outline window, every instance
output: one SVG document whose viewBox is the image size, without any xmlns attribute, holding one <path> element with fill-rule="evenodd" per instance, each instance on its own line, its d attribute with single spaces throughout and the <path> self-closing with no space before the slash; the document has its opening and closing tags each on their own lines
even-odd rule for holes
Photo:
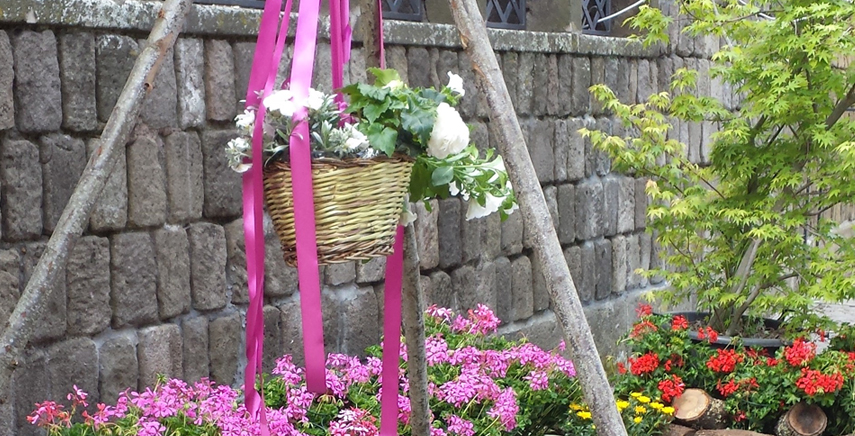
<svg viewBox="0 0 855 436">
<path fill-rule="evenodd" d="M 603 17 L 607 17 L 611 12 L 611 0 L 582 0 L 583 11 L 582 18 L 582 28 L 584 33 L 593 34 L 609 34 L 611 31 L 611 20 L 605 20 L 601 21 Z"/>
<path fill-rule="evenodd" d="M 422 21 L 423 15 L 422 0 L 382 0 L 381 3 L 384 19 L 414 21 Z"/>
<path fill-rule="evenodd" d="M 487 0 L 486 14 L 487 27 L 497 28 L 524 30 L 526 26 L 525 22 L 526 14 L 525 0 Z"/>
</svg>

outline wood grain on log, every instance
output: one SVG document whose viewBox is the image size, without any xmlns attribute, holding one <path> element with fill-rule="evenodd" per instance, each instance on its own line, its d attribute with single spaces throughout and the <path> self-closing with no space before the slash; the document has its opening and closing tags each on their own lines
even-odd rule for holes
<svg viewBox="0 0 855 436">
<path fill-rule="evenodd" d="M 825 430 L 828 421 L 827 417 L 821 408 L 816 405 L 810 405 L 802 402 L 797 404 L 779 418 L 775 428 L 775 433 L 779 436 L 818 436 Z"/>
<path fill-rule="evenodd" d="M 674 417 L 677 422 L 697 429 L 723 429 L 728 426 L 729 421 L 724 402 L 718 399 L 712 398 L 708 393 L 701 389 L 690 388 L 685 390 L 681 396 L 675 399 L 672 405 L 676 409 Z"/>
<path fill-rule="evenodd" d="M 695 436 L 772 436 L 763 433 L 759 433 L 751 431 L 746 430 L 730 429 L 720 429 L 716 430 L 698 430 L 695 434 Z"/>
</svg>

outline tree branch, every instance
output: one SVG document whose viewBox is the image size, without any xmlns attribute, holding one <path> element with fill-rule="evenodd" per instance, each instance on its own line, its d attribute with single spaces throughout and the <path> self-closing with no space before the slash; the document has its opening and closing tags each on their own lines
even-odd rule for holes
<svg viewBox="0 0 855 436">
<path fill-rule="evenodd" d="M 10 379 L 22 352 L 32 336 L 36 324 L 46 317 L 46 300 L 60 280 L 65 280 L 64 272 L 70 252 L 76 241 L 86 228 L 89 216 L 115 164 L 117 147 L 123 147 L 138 117 L 146 92 L 151 89 L 152 79 L 157 72 L 164 56 L 174 43 L 192 6 L 192 0 L 167 0 L 158 14 L 146 46 L 137 59 L 115 107 L 102 133 L 99 146 L 95 149 L 49 241 L 0 337 L 0 405 L 9 400 Z"/>
<path fill-rule="evenodd" d="M 844 98 L 840 100 L 826 120 L 826 128 L 830 130 L 850 106 L 855 105 L 855 84 L 849 90 Z"/>
</svg>

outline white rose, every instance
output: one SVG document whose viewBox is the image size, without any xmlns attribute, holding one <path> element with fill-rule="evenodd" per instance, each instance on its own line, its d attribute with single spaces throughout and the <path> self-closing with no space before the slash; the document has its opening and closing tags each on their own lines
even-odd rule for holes
<svg viewBox="0 0 855 436">
<path fill-rule="evenodd" d="M 488 193 L 487 192 L 486 197 L 485 205 L 481 206 L 473 196 L 468 203 L 468 208 L 466 216 L 466 220 L 470 220 L 485 217 L 499 210 L 504 200 L 504 197 L 496 197 Z"/>
<path fill-rule="evenodd" d="M 463 86 L 462 78 L 458 75 L 448 71 L 449 82 L 447 86 L 451 91 L 461 96 L 461 97 L 465 95 L 465 90 Z"/>
<path fill-rule="evenodd" d="M 246 109 L 244 113 L 238 115 L 235 119 L 236 125 L 238 129 L 248 134 L 251 134 L 253 127 L 255 119 L 255 110 L 251 109 Z"/>
<path fill-rule="evenodd" d="M 323 106 L 326 96 L 323 92 L 310 88 L 309 91 L 309 96 L 307 102 L 307 107 L 312 110 L 319 110 Z"/>
<path fill-rule="evenodd" d="M 463 121 L 458 111 L 446 103 L 441 103 L 437 108 L 437 116 L 428 144 L 427 152 L 431 156 L 441 159 L 453 154 L 459 153 L 469 144 L 470 134 L 468 127 Z"/>
<path fill-rule="evenodd" d="M 285 117 L 292 117 L 298 107 L 293 99 L 293 95 L 290 90 L 280 90 L 274 92 L 265 98 L 264 98 L 263 103 L 265 107 L 269 111 L 278 113 Z"/>
</svg>

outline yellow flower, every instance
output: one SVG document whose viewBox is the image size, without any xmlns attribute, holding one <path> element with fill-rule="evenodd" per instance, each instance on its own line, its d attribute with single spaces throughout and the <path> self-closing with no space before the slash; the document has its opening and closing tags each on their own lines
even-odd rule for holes
<svg viewBox="0 0 855 436">
<path fill-rule="evenodd" d="M 596 429 L 596 425 L 592 424 L 591 427 L 592 429 Z"/>
<path fill-rule="evenodd" d="M 643 414 L 647 412 L 647 410 L 645 407 L 641 406 L 636 406 L 635 409 L 634 408 L 636 414 Z"/>
<path fill-rule="evenodd" d="M 661 403 L 657 402 L 652 402 L 650 405 L 651 408 L 655 410 L 659 410 L 663 408 L 665 406 Z"/>
<path fill-rule="evenodd" d="M 676 410 L 672 407 L 668 406 L 667 407 L 663 407 L 661 411 L 663 411 L 661 412 L 668 415 L 672 415 L 675 411 Z"/>
<path fill-rule="evenodd" d="M 591 412 L 583 411 L 579 411 L 575 414 L 581 418 L 587 420 L 587 419 L 591 419 L 592 415 Z"/>
<path fill-rule="evenodd" d="M 629 407 L 630 403 L 628 401 L 622 400 L 618 400 L 616 403 L 616 405 L 619 411 L 622 411 L 628 407 Z"/>
<path fill-rule="evenodd" d="M 571 403 L 569 407 L 570 407 L 571 410 L 576 411 L 582 410 L 582 406 L 579 406 L 581 405 L 575 403 Z"/>
<path fill-rule="evenodd" d="M 643 403 L 647 403 L 651 402 L 651 399 L 649 397 L 643 396 L 639 396 L 638 399 L 639 402 Z"/>
<path fill-rule="evenodd" d="M 643 395 L 639 392 L 633 392 L 632 394 L 631 392 L 631 396 L 635 398 L 641 397 Z"/>
<path fill-rule="evenodd" d="M 633 422 L 637 424 L 642 422 L 642 417 L 640 416 L 636 416 L 633 421 Z"/>
</svg>

